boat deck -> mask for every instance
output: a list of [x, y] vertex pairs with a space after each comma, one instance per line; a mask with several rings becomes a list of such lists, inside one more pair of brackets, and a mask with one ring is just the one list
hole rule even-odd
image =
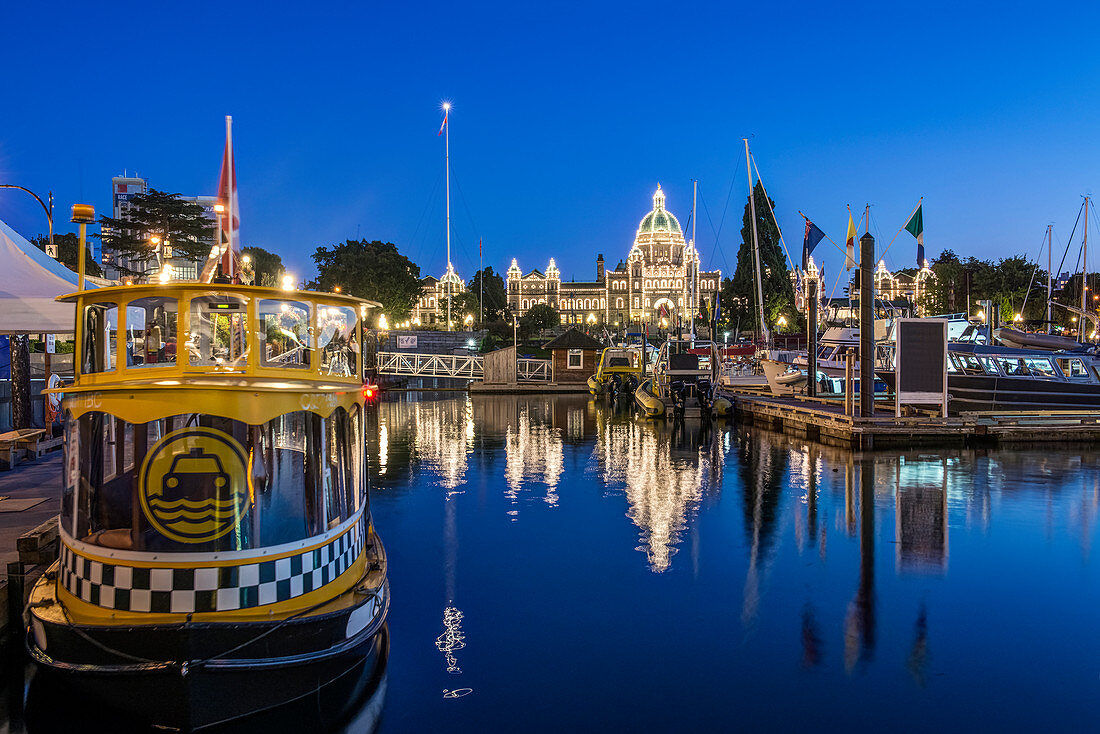
[[1060, 411], [966, 412], [946, 418], [923, 411], [913, 411], [912, 415], [895, 417], [893, 399], [879, 398], [874, 417], [853, 417], [845, 414], [843, 399], [772, 395], [768, 388], [726, 387], [719, 392], [733, 403], [735, 416], [744, 422], [762, 424], [790, 433], [830, 443], [864, 449], [920, 445], [951, 445], [962, 446], [1019, 443], [1074, 443], [1100, 441], [1100, 411]]

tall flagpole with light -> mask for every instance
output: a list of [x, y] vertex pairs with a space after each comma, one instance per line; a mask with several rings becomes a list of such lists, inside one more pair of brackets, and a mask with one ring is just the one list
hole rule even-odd
[[445, 276], [447, 283], [446, 293], [447, 299], [447, 330], [451, 332], [452, 324], [451, 302], [452, 290], [451, 273], [452, 269], [451, 258], [451, 237], [449, 167], [449, 126], [448, 122], [450, 103], [445, 101], [442, 105], [444, 116], [440, 131], [445, 138], [445, 177], [446, 199], [446, 236], [447, 258], [447, 272]]

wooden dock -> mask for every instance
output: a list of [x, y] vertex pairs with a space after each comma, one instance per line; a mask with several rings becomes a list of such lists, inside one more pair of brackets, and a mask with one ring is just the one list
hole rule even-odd
[[863, 418], [845, 415], [843, 401], [799, 396], [773, 396], [767, 388], [724, 388], [721, 393], [733, 403], [736, 417], [743, 422], [768, 426], [786, 433], [803, 436], [827, 443], [865, 449], [920, 445], [963, 446], [1021, 443], [1075, 443], [1100, 441], [1100, 414], [1096, 411], [1053, 411], [967, 412], [946, 418], [925, 413], [895, 418], [893, 402], [882, 401], [876, 408], [875, 416]]

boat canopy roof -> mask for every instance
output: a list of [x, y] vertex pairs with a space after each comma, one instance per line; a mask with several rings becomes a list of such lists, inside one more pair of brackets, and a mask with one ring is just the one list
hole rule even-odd
[[264, 391], [277, 388], [284, 392], [331, 392], [362, 384], [362, 337], [368, 312], [381, 304], [341, 294], [236, 285], [179, 282], [161, 285], [115, 286], [71, 294], [58, 299], [76, 303], [76, 333], [75, 384], [64, 388], [65, 393], [101, 391], [104, 397], [120, 388], [127, 392], [184, 388]]

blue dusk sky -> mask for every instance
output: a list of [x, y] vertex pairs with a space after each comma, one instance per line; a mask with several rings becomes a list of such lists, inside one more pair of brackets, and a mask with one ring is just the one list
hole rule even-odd
[[[69, 231], [67, 208], [79, 200], [109, 214], [111, 176], [135, 171], [157, 188], [187, 194], [214, 194], [224, 140], [224, 114], [233, 115], [243, 242], [277, 251], [296, 276], [313, 276], [310, 254], [317, 246], [356, 237], [393, 241], [429, 275], [445, 268], [443, 139], [438, 136], [441, 101], [452, 100], [453, 262], [465, 278], [477, 267], [478, 239], [483, 237], [485, 262], [502, 272], [515, 256], [525, 271], [556, 259], [564, 278], [592, 279], [598, 252], [612, 265], [625, 257], [658, 181], [666, 191], [670, 210], [688, 224], [692, 178], [700, 181], [698, 241], [705, 265], [733, 273], [747, 188], [742, 138], [747, 136], [794, 257], [801, 248], [803, 211], [834, 239], [843, 243], [847, 204], [856, 212], [871, 204], [871, 230], [885, 247], [923, 196], [928, 257], [946, 248], [983, 258], [1037, 254], [1047, 223], [1055, 223], [1056, 263], [1085, 195], [1099, 190], [1100, 58], [1097, 9], [1086, 4], [984, 3], [581, 3], [63, 3], [7, 3], [0, 32], [5, 59], [0, 82], [0, 181], [56, 194], [60, 232]], [[38, 205], [20, 192], [0, 191], [0, 217], [27, 236], [46, 231]], [[892, 268], [914, 264], [916, 244], [903, 232], [885, 257]], [[825, 241], [817, 250], [835, 274], [843, 258]]]

